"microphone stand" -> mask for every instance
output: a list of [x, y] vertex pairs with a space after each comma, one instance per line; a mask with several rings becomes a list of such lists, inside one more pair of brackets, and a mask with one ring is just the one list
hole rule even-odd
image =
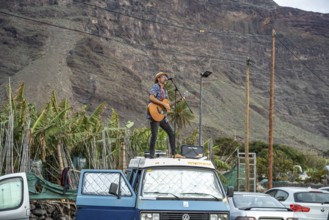
[[[176, 135], [177, 119], [177, 107], [176, 109], [177, 105], [177, 91], [182, 99], [183, 97], [181, 93], [175, 83], [173, 78], [169, 78], [168, 80], [170, 80], [174, 86], [175, 88], [174, 102], [175, 112], [174, 130], [174, 142], [176, 147]], [[185, 99], [185, 101], [187, 105], [187, 106], [192, 114], [193, 114], [193, 112], [186, 101]]]

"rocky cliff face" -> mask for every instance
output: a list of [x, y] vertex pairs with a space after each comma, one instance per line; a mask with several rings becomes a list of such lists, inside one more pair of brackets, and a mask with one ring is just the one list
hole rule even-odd
[[117, 110], [124, 121], [132, 120], [146, 126], [145, 111], [147, 100], [147, 92], [152, 84], [154, 74], [161, 70], [169, 72], [182, 92], [186, 90], [193, 94], [187, 100], [196, 116], [195, 123], [198, 124], [198, 112], [200, 73], [208, 70], [214, 73], [204, 81], [204, 111], [203, 119], [206, 137], [225, 135], [244, 138], [245, 85], [246, 59], [251, 58], [254, 62], [250, 69], [251, 79], [251, 140], [267, 140], [268, 132], [268, 117], [272, 29], [276, 29], [275, 104], [275, 143], [282, 143], [302, 148], [327, 149], [329, 142], [329, 132], [327, 128], [329, 121], [329, 102], [326, 95], [329, 88], [328, 70], [329, 46], [328, 35], [329, 14], [310, 13], [290, 8], [279, 7], [271, 0], [217, 0], [119, 1], [112, 0], [102, 1], [44, 1], [7, 1], [0, 6], [2, 11], [89, 33], [85, 34], [38, 23], [0, 13], [1, 51], [0, 72], [0, 81], [2, 88], [7, 82], [8, 76], [12, 76], [15, 83], [23, 79], [27, 85], [27, 96], [31, 101], [41, 104], [48, 100], [50, 91], [54, 90], [62, 97], [68, 97], [75, 105], [88, 104], [91, 108], [104, 101]]

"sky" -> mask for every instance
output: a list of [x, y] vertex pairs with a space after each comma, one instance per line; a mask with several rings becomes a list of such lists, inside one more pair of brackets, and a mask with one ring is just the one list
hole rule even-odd
[[297, 8], [302, 10], [309, 11], [324, 13], [329, 13], [329, 0], [274, 0], [278, 5], [283, 6]]

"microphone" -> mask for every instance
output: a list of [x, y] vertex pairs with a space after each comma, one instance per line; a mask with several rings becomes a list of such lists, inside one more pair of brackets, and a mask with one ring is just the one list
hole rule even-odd
[[174, 78], [173, 77], [169, 77], [168, 80], [173, 80]]

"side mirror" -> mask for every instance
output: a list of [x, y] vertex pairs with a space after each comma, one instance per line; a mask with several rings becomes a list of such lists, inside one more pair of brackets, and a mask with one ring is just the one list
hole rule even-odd
[[118, 196], [118, 184], [114, 183], [111, 183], [110, 186], [109, 190], [109, 194], [113, 195]]
[[227, 196], [229, 197], [233, 197], [234, 193], [234, 187], [233, 186], [229, 186], [227, 189]]

